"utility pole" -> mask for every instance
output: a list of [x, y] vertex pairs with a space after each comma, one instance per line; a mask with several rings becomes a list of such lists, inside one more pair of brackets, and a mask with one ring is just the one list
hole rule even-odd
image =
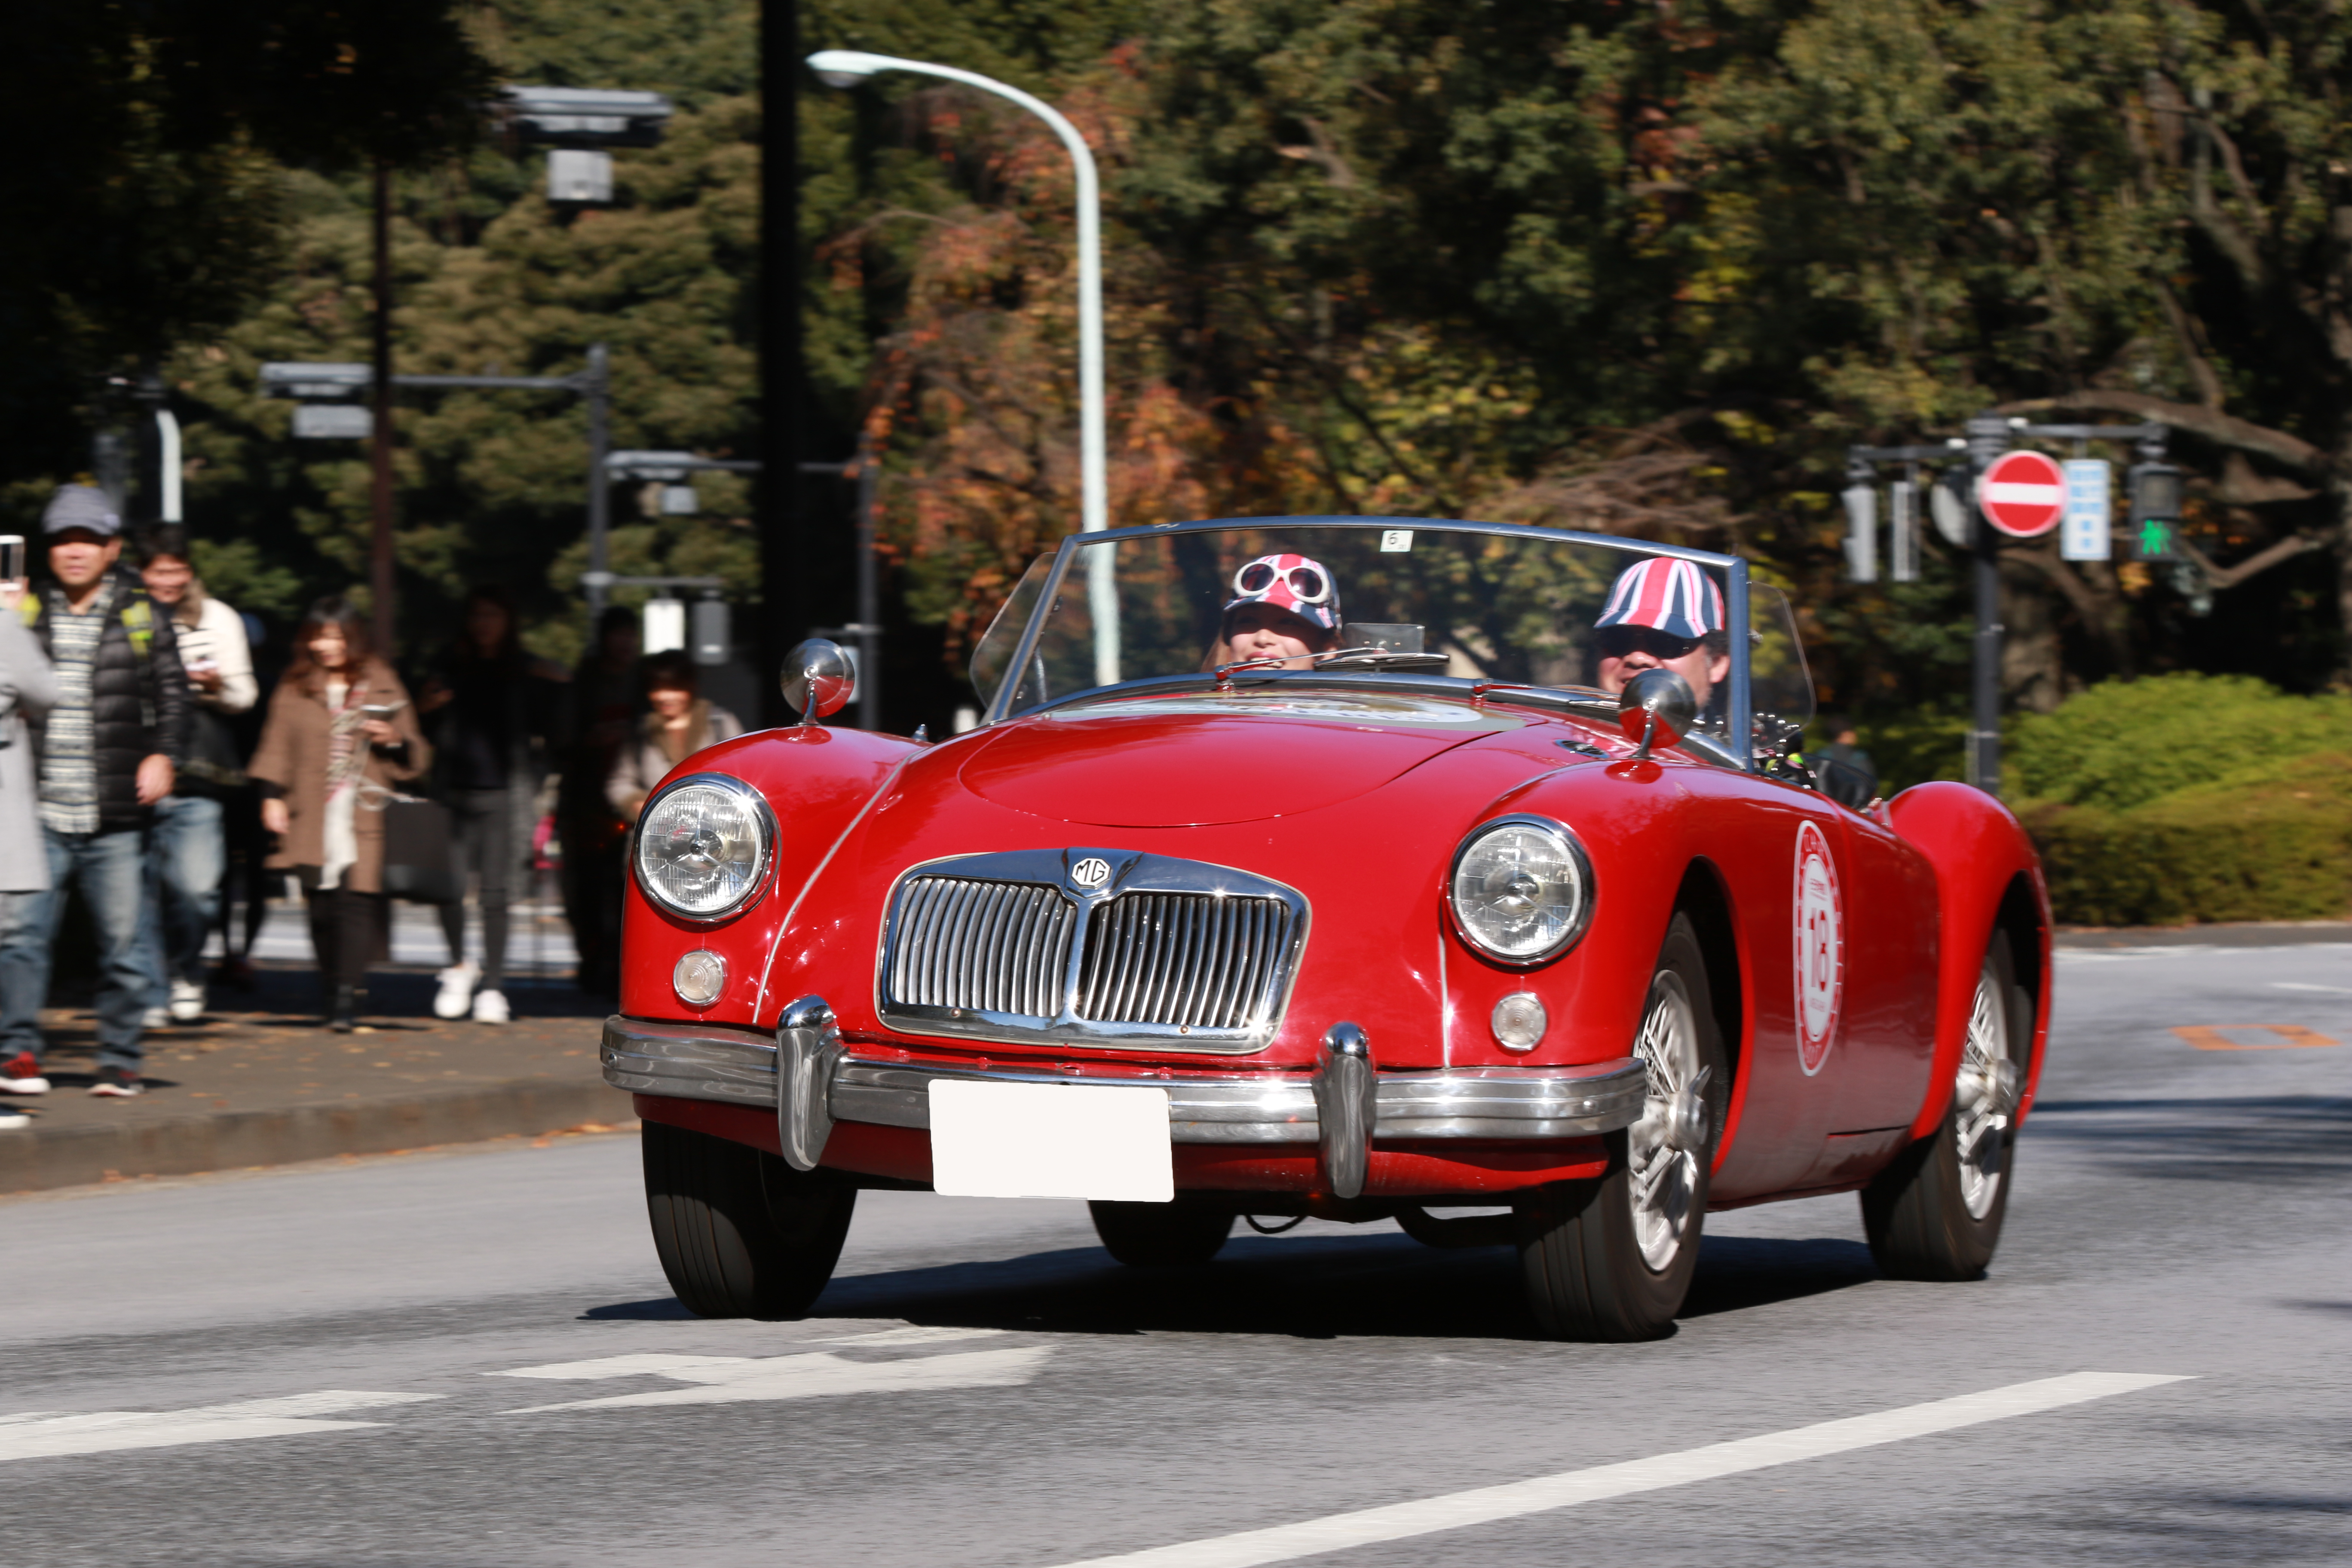
[[605, 602], [604, 582], [609, 579], [610, 478], [605, 470], [610, 435], [609, 405], [610, 402], [609, 353], [602, 342], [590, 344], [586, 367], [578, 387], [586, 403], [589, 456], [587, 521], [590, 547], [590, 571], [586, 578], [589, 623], [586, 647], [600, 647], [599, 626]]
[[[2003, 628], [2000, 619], [1999, 535], [1976, 508], [1970, 509], [1975, 622], [1972, 644], [1971, 721], [1969, 750], [1970, 783], [1989, 794], [1999, 795], [2000, 778], [2000, 658]], [[1990, 413], [1969, 420], [1966, 429], [1973, 494], [1975, 479], [2007, 450], [2011, 434], [2010, 421]]]
[[393, 289], [390, 239], [391, 164], [380, 156], [374, 163], [373, 390], [371, 584], [373, 632], [378, 656], [390, 660], [394, 645], [395, 623], [393, 500], [393, 407], [392, 330]]
[[[760, 56], [762, 99], [760, 317], [761, 448], [760, 526], [763, 612], [759, 617], [758, 669], [779, 671], [785, 653], [819, 617], [816, 606], [835, 551], [809, 526], [800, 501], [803, 407], [798, 208], [797, 97], [803, 65], [795, 0], [765, 0], [761, 6]], [[772, 675], [762, 677], [763, 699], [770, 722], [786, 722], [788, 714]]]

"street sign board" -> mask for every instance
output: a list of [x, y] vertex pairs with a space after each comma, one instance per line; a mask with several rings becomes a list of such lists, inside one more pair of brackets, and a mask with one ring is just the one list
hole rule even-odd
[[1983, 515], [1997, 531], [2015, 538], [2037, 538], [2058, 525], [2064, 508], [2064, 477], [2056, 461], [2036, 451], [2010, 451], [1995, 460], [1984, 472], [1979, 485], [1978, 501]]
[[369, 438], [373, 434], [373, 412], [368, 406], [347, 404], [299, 404], [293, 411], [292, 434], [296, 438], [333, 439]]
[[2061, 542], [2063, 558], [2071, 561], [2105, 561], [2111, 557], [2112, 466], [2105, 459], [2077, 459], [2063, 463], [2065, 505]]

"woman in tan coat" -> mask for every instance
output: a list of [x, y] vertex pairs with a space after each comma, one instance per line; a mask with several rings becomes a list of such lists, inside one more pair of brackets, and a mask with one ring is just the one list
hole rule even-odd
[[644, 680], [650, 710], [616, 756], [606, 784], [607, 801], [624, 819], [634, 824], [654, 785], [689, 754], [743, 733], [743, 725], [728, 710], [698, 697], [696, 668], [683, 653], [656, 654], [646, 662]]
[[384, 932], [383, 805], [395, 786], [422, 775], [431, 759], [406, 691], [392, 669], [370, 651], [365, 624], [344, 599], [331, 595], [312, 605], [295, 637], [293, 660], [273, 694], [259, 746], [247, 771], [262, 793], [262, 826], [280, 838], [268, 866], [295, 871], [304, 891], [317, 960], [327, 992], [327, 1022], [340, 1033], [355, 1024], [356, 994]]

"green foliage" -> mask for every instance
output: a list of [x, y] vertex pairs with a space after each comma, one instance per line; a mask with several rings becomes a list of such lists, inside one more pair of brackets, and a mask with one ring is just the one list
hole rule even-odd
[[257, 543], [250, 539], [218, 541], [199, 538], [190, 541], [193, 566], [209, 594], [241, 612], [248, 612], [291, 624], [310, 602], [301, 578], [285, 565], [266, 561]]
[[2004, 761], [2016, 795], [2122, 812], [2198, 785], [2227, 779], [2259, 780], [2290, 761], [2352, 744], [2352, 698], [2289, 696], [2250, 678], [2179, 674], [2139, 680], [2105, 682], [2071, 698], [2053, 713], [2016, 717], [2006, 729]]
[[2340, 751], [2303, 758], [2263, 776], [2201, 785], [2124, 812], [2048, 804], [2030, 806], [2021, 813], [2042, 856], [2054, 910], [2062, 921], [2096, 925], [2177, 924], [2192, 921], [2339, 919], [2352, 907], [2352, 755]]

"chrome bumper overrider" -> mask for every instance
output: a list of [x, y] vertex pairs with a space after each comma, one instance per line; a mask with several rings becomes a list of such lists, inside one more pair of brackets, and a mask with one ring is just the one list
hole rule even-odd
[[[1134, 1069], [1061, 1071], [1002, 1064], [966, 1068], [866, 1059], [826, 1032], [829, 1045], [803, 1054], [827, 1068], [824, 1098], [798, 1113], [804, 1122], [824, 1119], [920, 1129], [929, 1127], [928, 1084], [936, 1078], [1012, 1083], [1111, 1083], [1160, 1088], [1169, 1094], [1172, 1141], [1196, 1144], [1317, 1143], [1324, 1139], [1317, 1089], [1320, 1079], [1327, 1101], [1333, 1097], [1332, 1073], [1218, 1072], [1139, 1076]], [[1642, 1063], [1630, 1057], [1602, 1063], [1560, 1068], [1470, 1068], [1373, 1071], [1373, 1135], [1382, 1139], [1554, 1140], [1599, 1134], [1630, 1125], [1641, 1115], [1648, 1081]], [[604, 1024], [601, 1054], [605, 1081], [632, 1092], [731, 1103], [773, 1111], [778, 1104], [778, 1042], [764, 1034], [710, 1026], [652, 1022], [614, 1016]], [[786, 1034], [817, 1035], [823, 1024]], [[1342, 1050], [1339, 1060], [1363, 1060]]]

